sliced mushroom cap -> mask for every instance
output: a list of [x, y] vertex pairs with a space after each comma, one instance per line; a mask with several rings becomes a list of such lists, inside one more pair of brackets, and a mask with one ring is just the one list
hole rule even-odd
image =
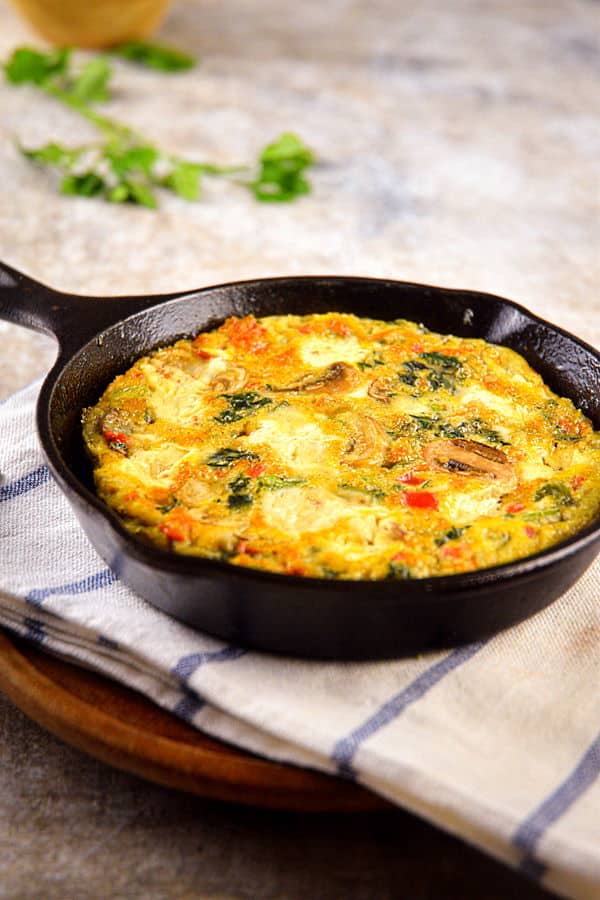
[[423, 449], [423, 455], [427, 462], [434, 468], [462, 475], [484, 476], [490, 478], [510, 481], [515, 477], [514, 466], [503, 451], [478, 442], [461, 439], [439, 439], [428, 443]]
[[374, 399], [381, 402], [388, 403], [395, 393], [394, 389], [397, 384], [397, 380], [388, 376], [382, 376], [375, 379], [370, 383], [368, 390], [368, 395]]
[[352, 424], [353, 434], [341, 460], [351, 466], [381, 465], [385, 458], [389, 440], [388, 436], [383, 426], [370, 416], [360, 415], [354, 418]]
[[326, 391], [332, 393], [343, 393], [352, 390], [359, 382], [359, 374], [354, 367], [344, 362], [335, 362], [318, 372], [313, 372], [302, 376], [294, 382], [286, 386], [276, 388], [272, 386], [271, 391], [276, 392], [311, 392]]
[[210, 383], [211, 389], [223, 393], [233, 393], [243, 388], [247, 380], [247, 374], [246, 370], [243, 366], [235, 365], [229, 365], [226, 369], [215, 376]]

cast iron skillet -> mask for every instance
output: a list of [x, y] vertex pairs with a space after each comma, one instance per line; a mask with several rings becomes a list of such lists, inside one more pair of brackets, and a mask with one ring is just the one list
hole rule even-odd
[[54, 335], [60, 344], [57, 361], [43, 384], [37, 408], [37, 428], [50, 469], [71, 504], [91, 543], [120, 579], [148, 601], [181, 620], [234, 643], [263, 650], [319, 658], [384, 658], [483, 638], [538, 611], [560, 596], [588, 567], [599, 550], [600, 520], [549, 550], [520, 561], [475, 572], [411, 581], [351, 582], [271, 574], [198, 558], [187, 558], [152, 548], [127, 534], [116, 517], [93, 493], [90, 466], [83, 447], [80, 425], [82, 407], [94, 404], [110, 380], [152, 349], [217, 325], [227, 316], [343, 311], [388, 320], [401, 317], [422, 322], [432, 330], [500, 343], [519, 351], [557, 393], [567, 396], [600, 428], [600, 354], [574, 337], [536, 317], [514, 303], [492, 295], [384, 280], [348, 277], [292, 277], [240, 282], [171, 296], [94, 298], [57, 293], [0, 263], [0, 318]]

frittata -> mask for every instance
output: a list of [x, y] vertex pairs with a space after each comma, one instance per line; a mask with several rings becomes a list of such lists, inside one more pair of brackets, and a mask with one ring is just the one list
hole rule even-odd
[[84, 439], [95, 466], [94, 475], [99, 496], [120, 515], [126, 530], [159, 548], [279, 573], [335, 579], [403, 579], [445, 575], [493, 566], [536, 553], [582, 529], [600, 514], [600, 435], [570, 400], [556, 396], [520, 355], [508, 348], [473, 339], [438, 334], [408, 320], [380, 321], [339, 313], [229, 318], [218, 328], [178, 342], [142, 358], [110, 384], [96, 405], [83, 411]]

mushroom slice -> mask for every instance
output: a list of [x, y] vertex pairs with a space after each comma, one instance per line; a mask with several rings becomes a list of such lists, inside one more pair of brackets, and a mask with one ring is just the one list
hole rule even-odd
[[371, 465], [381, 465], [384, 461], [388, 445], [388, 436], [383, 426], [370, 416], [360, 415], [355, 417], [352, 424], [354, 432], [341, 460], [347, 464], [356, 467]]
[[232, 393], [240, 390], [245, 385], [247, 378], [247, 374], [246, 369], [242, 366], [236, 365], [232, 365], [227, 367], [224, 371], [216, 375], [210, 383], [211, 389], [223, 393]]
[[395, 393], [394, 389], [397, 384], [397, 380], [388, 376], [382, 376], [371, 381], [368, 390], [368, 395], [379, 402], [388, 403]]
[[359, 381], [359, 374], [354, 367], [344, 362], [334, 362], [321, 371], [304, 375], [289, 385], [277, 388], [272, 386], [271, 391], [276, 392], [310, 392], [327, 391], [331, 393], [345, 393], [356, 387]]
[[462, 475], [484, 476], [489, 478], [503, 480], [512, 480], [515, 476], [514, 467], [504, 452], [481, 443], [462, 439], [439, 439], [428, 443], [423, 449], [424, 458], [434, 468]]

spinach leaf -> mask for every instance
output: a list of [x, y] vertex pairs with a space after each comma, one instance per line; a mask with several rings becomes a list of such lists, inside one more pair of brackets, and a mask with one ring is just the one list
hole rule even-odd
[[459, 527], [453, 526], [441, 536], [435, 539], [435, 543], [438, 547], [442, 546], [448, 542], [459, 539], [462, 536], [469, 526]]
[[229, 508], [233, 509], [240, 508], [248, 506], [252, 504], [253, 500], [252, 496], [249, 494], [243, 494], [233, 494], [229, 495], [227, 502]]
[[501, 446], [510, 446], [510, 443], [502, 439], [498, 431], [489, 427], [480, 419], [477, 418], [472, 420], [468, 423], [468, 428], [475, 434], [482, 438], [486, 443], [495, 444]]
[[167, 513], [176, 507], [180, 505], [180, 501], [174, 496], [172, 496], [170, 501], [164, 505], [160, 505], [155, 508], [162, 513]]
[[246, 476], [240, 475], [229, 484], [231, 492], [227, 501], [229, 508], [238, 508], [250, 505], [253, 501], [253, 497], [247, 490], [251, 483], [251, 479]]
[[456, 392], [456, 378], [462, 367], [461, 361], [454, 357], [433, 351], [420, 353], [418, 358], [405, 361], [402, 365], [404, 370], [398, 376], [400, 380], [411, 386], [415, 386], [420, 375], [425, 377], [431, 390], [445, 389], [452, 393]]
[[277, 475], [271, 474], [259, 477], [258, 482], [261, 488], [269, 490], [277, 490], [299, 485], [305, 484], [307, 480], [299, 478], [288, 478]]
[[534, 496], [534, 501], [538, 502], [547, 497], [553, 498], [557, 505], [562, 507], [575, 505], [575, 501], [568, 487], [561, 481], [550, 482], [538, 488]]
[[212, 418], [221, 424], [227, 424], [238, 421], [247, 417], [259, 409], [272, 403], [271, 399], [262, 396], [254, 392], [249, 391], [247, 392], [240, 392], [233, 394], [223, 394], [222, 397], [228, 401], [228, 407]]
[[206, 462], [206, 465], [217, 468], [223, 468], [228, 467], [242, 460], [258, 460], [259, 456], [251, 451], [235, 449], [236, 448], [222, 448], [210, 456]]
[[387, 579], [394, 579], [405, 580], [411, 578], [410, 568], [406, 564], [397, 561], [391, 560], [388, 567], [388, 572]]

